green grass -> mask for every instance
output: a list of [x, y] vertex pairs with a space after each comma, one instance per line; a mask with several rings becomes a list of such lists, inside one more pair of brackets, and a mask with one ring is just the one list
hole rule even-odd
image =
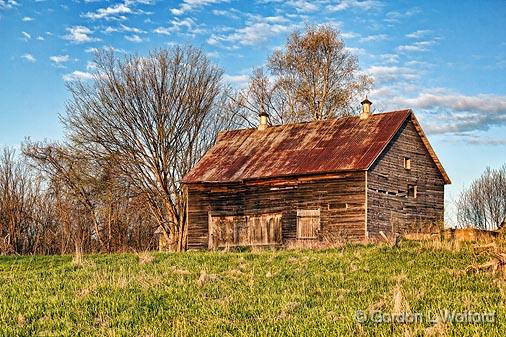
[[[153, 260], [141, 264], [136, 254], [97, 255], [85, 256], [82, 267], [75, 267], [70, 256], [0, 257], [0, 335], [5, 336], [94, 336], [325, 336], [374, 335], [383, 336], [415, 336], [437, 332], [454, 336], [499, 336], [506, 330], [504, 301], [506, 282], [501, 276], [484, 273], [462, 273], [468, 265], [489, 260], [487, 256], [475, 254], [469, 246], [456, 251], [431, 248], [426, 245], [407, 242], [397, 249], [384, 246], [347, 246], [340, 249], [243, 252], [222, 252], [152, 253]], [[416, 324], [398, 324], [359, 323], [354, 320], [356, 310], [379, 310], [388, 313], [394, 309], [396, 293], [400, 296], [403, 309], [412, 312], [437, 311], [443, 309], [461, 311], [496, 312], [496, 322], [483, 324], [437, 324], [427, 322]]]

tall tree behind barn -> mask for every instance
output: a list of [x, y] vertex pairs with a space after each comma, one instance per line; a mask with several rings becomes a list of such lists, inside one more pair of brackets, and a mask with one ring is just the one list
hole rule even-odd
[[341, 118], [271, 127], [267, 127], [264, 117], [258, 129], [247, 129], [223, 132], [219, 136], [217, 142], [184, 178], [188, 191], [188, 248], [204, 249], [231, 246], [285, 245], [291, 242], [356, 241], [379, 237], [381, 231], [387, 234], [427, 231], [430, 225], [442, 220], [444, 212], [444, 187], [450, 180], [428, 141], [413, 113], [410, 109], [371, 115], [371, 102], [365, 99], [361, 116]]
[[239, 92], [235, 100], [238, 106], [240, 115], [252, 125], [256, 125], [256, 115], [267, 112], [273, 125], [315, 120], [323, 120], [340, 116], [348, 116], [354, 114], [356, 109], [354, 105], [370, 88], [372, 84], [372, 78], [360, 73], [357, 58], [346, 48], [340, 32], [331, 25], [306, 26], [305, 32], [294, 31], [289, 36], [283, 49], [276, 49], [267, 61], [265, 69], [260, 68], [255, 70], [247, 88]]

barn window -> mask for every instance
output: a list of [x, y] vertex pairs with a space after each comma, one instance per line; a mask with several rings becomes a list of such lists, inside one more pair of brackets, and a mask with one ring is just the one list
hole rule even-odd
[[297, 238], [302, 239], [316, 239], [320, 226], [320, 210], [297, 210]]
[[407, 170], [411, 170], [411, 159], [408, 157], [404, 157], [404, 168]]
[[417, 196], [417, 186], [415, 185], [408, 185], [408, 194], [407, 192], [408, 197], [416, 198]]
[[329, 203], [328, 205], [328, 209], [331, 210], [346, 209], [348, 208], [348, 204], [346, 203], [341, 203], [338, 202], [334, 203]]

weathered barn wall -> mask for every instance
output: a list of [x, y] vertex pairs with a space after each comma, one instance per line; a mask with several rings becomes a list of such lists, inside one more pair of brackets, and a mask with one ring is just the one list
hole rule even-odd
[[[281, 178], [255, 181], [243, 183], [214, 184], [188, 184], [188, 194], [189, 198], [188, 215], [189, 222], [188, 233], [188, 249], [207, 249], [209, 242], [209, 223], [222, 223], [224, 227], [231, 226], [228, 222], [233, 221], [244, 224], [248, 217], [273, 214], [281, 214], [281, 243], [286, 244], [297, 239], [297, 210], [320, 210], [320, 227], [317, 240], [329, 240], [333, 241], [344, 240], [352, 241], [365, 239], [365, 171], [343, 173], [321, 176], [290, 178]], [[225, 229], [226, 240], [223, 236], [213, 242], [231, 240], [233, 235]], [[277, 240], [274, 229], [273, 240]], [[237, 236], [243, 235], [237, 232]]]
[[[382, 154], [371, 167], [367, 176], [368, 185], [367, 198], [368, 202], [367, 219], [367, 226], [369, 237], [375, 238], [382, 230], [385, 234], [415, 232], [423, 232], [429, 230], [429, 226], [443, 220], [444, 212], [444, 182], [441, 174], [431, 158], [412, 122], [408, 119], [401, 128]], [[408, 191], [408, 185], [414, 185], [418, 189], [416, 198], [407, 195]], [[404, 158], [411, 158], [411, 170], [404, 169]]]

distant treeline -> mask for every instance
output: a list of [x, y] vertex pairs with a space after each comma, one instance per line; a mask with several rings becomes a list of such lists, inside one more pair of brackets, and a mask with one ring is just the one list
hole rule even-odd
[[47, 155], [60, 159], [60, 171], [40, 170], [29, 156], [14, 153], [12, 149], [4, 149], [0, 157], [0, 254], [63, 254], [79, 252], [102, 252], [143, 250], [158, 247], [154, 235], [156, 224], [153, 220], [144, 195], [134, 193], [129, 183], [116, 174], [113, 169], [88, 159], [65, 156], [65, 150], [47, 146]]

